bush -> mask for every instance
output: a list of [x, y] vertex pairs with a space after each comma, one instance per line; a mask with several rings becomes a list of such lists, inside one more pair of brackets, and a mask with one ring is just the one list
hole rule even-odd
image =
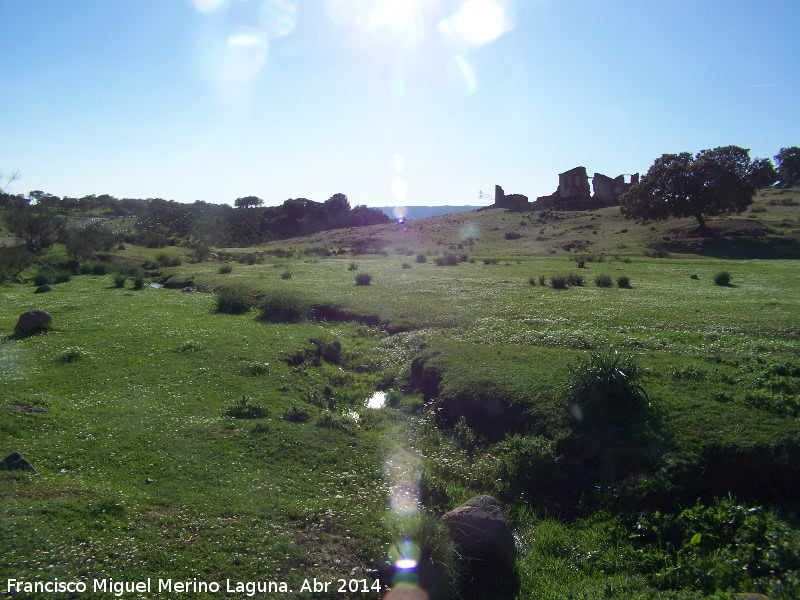
[[420, 264], [423, 264], [427, 262], [427, 258], [425, 254], [424, 253], [420, 253], [416, 255], [416, 262]]
[[608, 288], [613, 286], [613, 280], [610, 275], [604, 274], [596, 276], [595, 280], [596, 286], [602, 288]]
[[551, 276], [551, 285], [553, 289], [566, 289], [568, 285], [568, 280], [566, 276]]
[[253, 305], [253, 301], [251, 297], [241, 289], [233, 288], [224, 288], [216, 292], [216, 305], [215, 312], [219, 313], [234, 314], [243, 314], [249, 311]]
[[538, 280], [536, 278], [532, 277], [530, 278], [529, 279], [529, 285], [531, 286], [535, 286], [538, 284]]
[[91, 274], [101, 276], [107, 274], [107, 265], [104, 263], [95, 263], [91, 265]]
[[404, 261], [401, 265], [401, 268], [404, 269], [410, 269], [412, 268], [410, 264], [405, 262]]
[[619, 276], [616, 281], [619, 288], [627, 289], [631, 288], [629, 276]]
[[305, 300], [296, 294], [291, 292], [281, 291], [274, 291], [266, 296], [260, 305], [261, 319], [268, 322], [292, 323], [305, 318], [308, 313], [309, 309], [308, 305]]
[[143, 288], [145, 280], [143, 273], [137, 273], [133, 279], [133, 290], [139, 290]]
[[355, 280], [357, 286], [369, 286], [372, 280], [372, 276], [366, 273], [360, 273], [356, 275]]
[[348, 267], [348, 271], [354, 271], [358, 270], [358, 264], [355, 262], [351, 262]]
[[124, 288], [127, 278], [126, 274], [121, 273], [117, 273], [113, 275], [113, 280], [115, 287], [120, 288]]
[[716, 273], [714, 277], [714, 281], [715, 285], [720, 286], [730, 286], [731, 274], [725, 270], [720, 272]]
[[283, 416], [284, 420], [295, 423], [304, 423], [309, 421], [311, 417], [309, 412], [294, 405], [289, 409], [285, 411]]
[[281, 279], [286, 280], [288, 280], [292, 278], [292, 272], [288, 270], [287, 270], [281, 273]]
[[623, 355], [611, 349], [606, 355], [596, 351], [585, 358], [575, 367], [569, 367], [570, 378], [563, 391], [564, 398], [572, 404], [577, 406], [588, 416], [602, 414], [619, 416], [648, 410], [651, 406], [649, 398], [642, 384], [644, 377], [644, 371], [638, 364], [632, 355]]
[[538, 278], [538, 282], [541, 287], [547, 286], [546, 285], [546, 278], [544, 275], [540, 275]]
[[53, 283], [55, 279], [55, 272], [51, 269], [42, 269], [34, 275], [31, 281], [35, 286], [39, 286], [46, 285]]
[[567, 277], [567, 285], [575, 287], [580, 287], [584, 286], [585, 281], [583, 276], [576, 274], [568, 274]]
[[233, 266], [229, 264], [224, 264], [226, 265], [221, 265], [218, 270], [219, 274], [229, 274], [232, 272]]
[[442, 257], [435, 257], [434, 260], [435, 265], [440, 266], [454, 266], [458, 265], [460, 261], [458, 256], [450, 252], [446, 252]]
[[506, 232], [503, 237], [507, 240], [514, 240], [519, 239], [522, 237], [520, 233], [514, 232]]
[[242, 395], [241, 399], [230, 406], [226, 412], [226, 416], [235, 418], [252, 419], [267, 417], [269, 412], [264, 408], [258, 405], [250, 403], [246, 395]]
[[353, 418], [339, 412], [334, 412], [326, 408], [316, 422], [316, 426], [319, 427], [337, 430], [354, 435], [356, 422]]
[[156, 260], [161, 267], [174, 267], [182, 265], [182, 260], [178, 257], [171, 257], [168, 255], [163, 253], [157, 254]]

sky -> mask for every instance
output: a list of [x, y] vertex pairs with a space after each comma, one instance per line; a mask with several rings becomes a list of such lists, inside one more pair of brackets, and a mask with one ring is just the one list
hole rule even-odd
[[579, 165], [610, 176], [645, 172], [659, 155], [735, 144], [750, 149], [752, 157], [771, 158], [782, 148], [800, 144], [800, 0], [637, 0], [0, 0], [0, 174], [20, 174], [7, 188], [12, 194], [40, 190], [63, 197], [108, 194], [120, 198], [158, 198], [232, 204], [236, 198], [254, 195], [273, 206], [295, 197], [323, 202], [337, 192], [346, 194], [352, 205], [491, 205], [495, 183], [533, 199], [556, 191], [558, 174]]

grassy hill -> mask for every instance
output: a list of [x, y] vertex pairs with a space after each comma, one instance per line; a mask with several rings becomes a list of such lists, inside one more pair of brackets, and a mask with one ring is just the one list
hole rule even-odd
[[[392, 586], [392, 562], [419, 551], [415, 582], [434, 596], [544, 598], [703, 598], [758, 591], [778, 600], [800, 594], [800, 535], [797, 500], [800, 495], [800, 272], [797, 251], [800, 232], [800, 192], [794, 189], [764, 191], [746, 214], [710, 221], [721, 235], [697, 239], [692, 221], [627, 222], [612, 208], [587, 213], [517, 212], [489, 209], [405, 223], [336, 230], [248, 249], [217, 249], [208, 261], [192, 263], [190, 249], [126, 247], [85, 266], [41, 295], [29, 283], [0, 286], [0, 454], [21, 453], [39, 472], [0, 471], [0, 580], [78, 581], [167, 579], [221, 583], [223, 592], [193, 594], [198, 597], [225, 597], [226, 582], [270, 581], [292, 589], [281, 597], [381, 597], [374, 584]], [[500, 499], [520, 552], [508, 589], [457, 582], [463, 569], [438, 516], [480, 493]], [[20, 313], [44, 309], [55, 319], [50, 329], [27, 336], [12, 333]], [[334, 592], [339, 580], [364, 580], [367, 592]], [[326, 594], [300, 591], [311, 578], [334, 582]], [[387, 392], [386, 406], [371, 409], [366, 402], [377, 391]], [[300, 312], [296, 323], [279, 317], [278, 304]], [[63, 257], [57, 246], [44, 256], [57, 270]], [[607, 376], [613, 389], [590, 393]], [[714, 283], [721, 272], [730, 274], [727, 286]], [[369, 285], [356, 285], [356, 276], [370, 275]], [[22, 274], [33, 281], [41, 266]], [[117, 288], [114, 273], [128, 280]]]

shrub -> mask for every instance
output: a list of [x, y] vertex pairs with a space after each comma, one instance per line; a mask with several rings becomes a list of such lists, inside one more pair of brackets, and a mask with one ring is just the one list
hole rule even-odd
[[569, 367], [570, 377], [563, 391], [564, 399], [577, 406], [587, 415], [606, 414], [616, 416], [623, 416], [631, 412], [648, 410], [651, 406], [649, 398], [642, 384], [644, 377], [644, 371], [638, 364], [632, 355], [623, 355], [613, 350], [605, 354], [594, 352], [584, 359], [575, 367]]
[[416, 262], [420, 264], [423, 264], [427, 262], [427, 258], [425, 254], [424, 253], [420, 253], [416, 255]]
[[49, 269], [43, 269], [38, 272], [33, 276], [32, 281], [33, 284], [38, 287], [38, 286], [47, 285], [53, 283], [55, 279], [55, 274], [53, 270], [48, 268]]
[[566, 289], [568, 285], [568, 281], [566, 276], [551, 276], [551, 285], [553, 289]]
[[546, 278], [543, 274], [538, 277], [538, 281], [539, 285], [543, 287], [546, 286]]
[[179, 257], [171, 257], [168, 255], [163, 253], [157, 254], [156, 260], [161, 267], [174, 267], [179, 266], [183, 263]]
[[401, 268], [404, 269], [410, 269], [412, 268], [410, 264], [405, 262], [404, 261], [401, 265]]
[[281, 273], [281, 279], [286, 280], [288, 280], [292, 278], [292, 272], [288, 270], [287, 270]]
[[95, 263], [91, 265], [91, 274], [96, 275], [102, 276], [107, 274], [107, 265], [104, 263]]
[[613, 280], [610, 275], [604, 274], [596, 276], [595, 280], [596, 286], [602, 288], [608, 288], [613, 286]]
[[627, 276], [622, 275], [617, 278], [617, 284], [619, 288], [627, 289], [631, 288], [630, 281], [629, 277]]
[[134, 275], [133, 282], [133, 290], [141, 290], [144, 285], [145, 279], [143, 273], [140, 272]]
[[354, 271], [358, 270], [358, 264], [355, 262], [351, 262], [348, 267], [348, 271]]
[[537, 278], [532, 277], [530, 278], [529, 279], [529, 285], [531, 286], [535, 286], [539, 283], [538, 282]]
[[72, 274], [67, 270], [57, 270], [54, 275], [54, 283], [64, 283], [70, 281]]
[[57, 362], [64, 364], [72, 363], [77, 361], [84, 357], [87, 353], [81, 348], [76, 346], [67, 348], [58, 356]]
[[115, 287], [120, 288], [124, 288], [127, 278], [126, 274], [121, 273], [115, 273], [113, 276], [113, 280]]
[[435, 257], [434, 260], [435, 265], [440, 266], [454, 266], [458, 265], [460, 261], [458, 256], [450, 252], [446, 252], [442, 257]]
[[519, 239], [522, 237], [520, 233], [514, 232], [506, 232], [503, 237], [507, 240], [514, 240]]
[[253, 376], [259, 376], [267, 374], [269, 370], [269, 363], [250, 362], [245, 366], [243, 370], [245, 374]]
[[268, 411], [264, 408], [258, 405], [250, 403], [248, 397], [244, 395], [242, 395], [241, 399], [230, 406], [226, 412], [226, 416], [236, 418], [251, 419], [262, 418], [268, 416]]
[[294, 404], [291, 408], [285, 411], [283, 416], [284, 420], [295, 423], [304, 423], [309, 421], [311, 417], [308, 411], [300, 408], [295, 405]]
[[731, 274], [725, 270], [720, 272], [716, 273], [714, 277], [714, 281], [715, 285], [720, 286], [730, 286]]
[[326, 408], [316, 422], [316, 426], [319, 427], [337, 430], [354, 435], [356, 422], [353, 418], [339, 412], [334, 412]]
[[216, 292], [216, 305], [215, 312], [219, 313], [236, 314], [243, 314], [249, 311], [253, 305], [253, 301], [251, 297], [241, 289], [233, 288], [224, 288]]
[[583, 276], [576, 274], [568, 274], [567, 277], [567, 285], [577, 287], [582, 287], [585, 282]]
[[360, 273], [356, 275], [355, 280], [357, 286], [369, 286], [372, 280], [372, 276], [366, 273]]
[[303, 318], [308, 314], [309, 308], [305, 300], [296, 294], [291, 292], [281, 291], [274, 291], [266, 296], [260, 305], [261, 319], [268, 322], [293, 323]]
[[219, 274], [229, 274], [232, 272], [233, 266], [229, 264], [224, 264], [226, 265], [221, 265], [218, 270]]

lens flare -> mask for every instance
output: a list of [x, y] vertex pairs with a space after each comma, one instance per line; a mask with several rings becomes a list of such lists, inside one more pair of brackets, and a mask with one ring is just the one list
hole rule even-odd
[[454, 59], [460, 76], [460, 81], [465, 94], [470, 95], [474, 94], [477, 90], [477, 79], [474, 70], [468, 61], [463, 57], [457, 54]]
[[269, 37], [274, 38], [286, 36], [293, 32], [296, 27], [297, 21], [297, 6], [293, 3], [287, 0], [266, 0], [261, 6], [259, 23]]
[[255, 78], [265, 65], [268, 51], [268, 45], [266, 33], [258, 28], [247, 26], [241, 26], [227, 39], [228, 53], [224, 76], [230, 84], [246, 83]]
[[476, 47], [481, 46], [498, 38], [514, 28], [514, 22], [509, 12], [502, 3], [495, 0], [469, 0], [451, 17], [439, 23], [439, 29], [441, 34], [452, 47], [456, 53], [461, 54], [467, 50]]
[[578, 404], [573, 404], [570, 409], [573, 416], [577, 421], [583, 421], [584, 415], [582, 408]]
[[396, 154], [394, 160], [394, 167], [397, 173], [402, 173], [402, 172], [404, 168], [404, 157], [400, 154]]
[[408, 188], [406, 181], [402, 179], [396, 179], [392, 184], [392, 191], [396, 197], [398, 205], [402, 204]]
[[468, 240], [467, 239], [476, 237], [479, 231], [477, 223], [472, 220], [459, 229], [459, 239], [462, 241]]
[[198, 11], [204, 14], [212, 14], [221, 10], [228, 5], [228, 0], [193, 0], [193, 4]]

